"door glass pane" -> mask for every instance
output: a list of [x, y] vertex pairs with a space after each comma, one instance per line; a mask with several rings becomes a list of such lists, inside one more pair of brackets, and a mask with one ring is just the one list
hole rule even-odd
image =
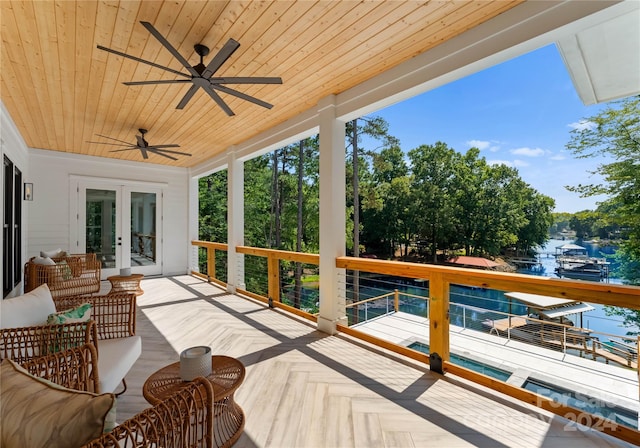
[[112, 190], [90, 189], [86, 189], [86, 249], [88, 253], [96, 253], [99, 260], [101, 260], [103, 268], [116, 268], [115, 238], [116, 228], [116, 191]]
[[131, 256], [131, 267], [152, 265], [156, 264], [156, 193], [131, 192], [131, 248], [130, 252]]

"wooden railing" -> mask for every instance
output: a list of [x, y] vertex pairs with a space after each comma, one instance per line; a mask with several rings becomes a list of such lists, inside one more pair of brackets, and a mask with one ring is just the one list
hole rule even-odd
[[[267, 258], [268, 273], [267, 271], [268, 285], [268, 293], [267, 297], [239, 288], [235, 290], [239, 293], [246, 295], [255, 299], [269, 304], [270, 307], [281, 308], [311, 321], [317, 321], [317, 316], [306, 312], [281, 302], [280, 290], [280, 274], [279, 263], [281, 260], [315, 265], [319, 265], [319, 255], [295, 252], [266, 249], [244, 246], [237, 246], [235, 252], [243, 254]], [[202, 247], [207, 249], [207, 270], [206, 275], [192, 270], [193, 275], [205, 278], [217, 284], [224, 284], [220, 280], [216, 278], [215, 267], [216, 250], [226, 252], [228, 248], [227, 244], [193, 240], [192, 246]]]
[[[452, 373], [575, 421], [582, 425], [585, 421], [576, 421], [585, 413], [521, 388], [478, 373], [450, 362], [449, 319], [449, 291], [452, 284], [471, 286], [506, 291], [514, 291], [552, 296], [575, 300], [640, 310], [640, 287], [554, 278], [443, 266], [350, 257], [337, 257], [336, 268], [410, 278], [429, 280], [429, 333], [430, 355], [423, 354], [358, 331], [345, 325], [338, 325], [337, 330], [431, 365], [432, 370]], [[236, 291], [267, 303], [271, 306], [282, 308], [311, 320], [316, 320], [315, 316], [280, 302], [279, 260], [313, 264], [319, 264], [319, 255], [239, 246], [235, 250], [243, 254], [266, 257], [268, 268], [268, 298], [241, 289]], [[625, 441], [636, 443], [640, 442], [640, 432], [621, 425], [611, 425], [600, 429]], [[227, 250], [226, 244], [193, 241], [191, 245], [208, 248], [208, 260], [215, 260], [215, 250]], [[209, 261], [207, 277], [215, 282], [215, 264]], [[595, 415], [591, 421], [594, 426], [602, 421]], [[194, 271], [194, 275], [205, 276]]]

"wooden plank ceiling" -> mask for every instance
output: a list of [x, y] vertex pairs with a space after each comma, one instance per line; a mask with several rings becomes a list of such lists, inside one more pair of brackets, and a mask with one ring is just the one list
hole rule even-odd
[[[177, 162], [151, 153], [147, 162], [186, 167], [194, 166], [239, 143], [314, 106], [319, 99], [331, 94], [338, 94], [517, 5], [522, 0], [502, 1], [303, 1], [47, 1], [1, 1], [0, 19], [2, 39], [1, 98], [29, 147], [137, 161], [143, 160], [139, 150], [112, 152], [117, 147], [86, 142], [108, 141], [99, 134], [135, 144], [137, 129], [146, 127], [149, 144], [180, 144], [180, 150], [194, 154], [190, 157], [179, 156]], [[178, 75], [97, 49], [100, 45], [186, 73], [185, 69], [140, 22], [149, 21], [192, 66], [200, 61], [193, 44], [206, 44], [212, 51], [204, 60], [205, 66], [231, 37], [242, 44], [214, 76], [243, 76], [282, 77], [283, 85], [227, 85], [274, 105], [270, 110], [222, 92], [221, 96], [236, 115], [229, 117], [201, 88], [182, 110], [175, 109], [191, 84], [127, 86], [122, 82], [163, 79], [180, 79]]]

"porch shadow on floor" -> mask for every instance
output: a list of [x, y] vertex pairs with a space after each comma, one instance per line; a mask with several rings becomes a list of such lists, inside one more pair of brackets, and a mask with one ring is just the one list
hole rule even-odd
[[388, 446], [421, 447], [435, 444], [450, 447], [466, 446], [501, 447], [632, 446], [596, 432], [566, 432], [566, 420], [511, 398], [453, 376], [444, 377], [430, 372], [426, 366], [344, 335], [330, 336], [317, 331], [314, 325], [282, 311], [270, 309], [263, 303], [227, 293], [220, 288], [194, 277], [182, 276], [143, 279], [144, 295], [138, 297], [138, 331], [143, 341], [143, 353], [127, 377], [129, 389], [117, 402], [118, 420], [122, 421], [149, 406], [142, 396], [142, 385], [149, 375], [167, 364], [178, 361], [180, 352], [191, 345], [210, 345], [214, 353], [236, 357], [243, 362], [247, 370], [245, 380], [236, 393], [236, 400], [246, 412], [246, 424], [244, 434], [235, 446], [242, 447], [379, 447]]

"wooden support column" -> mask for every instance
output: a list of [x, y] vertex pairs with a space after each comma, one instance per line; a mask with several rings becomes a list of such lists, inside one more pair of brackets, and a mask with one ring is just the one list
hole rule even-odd
[[432, 273], [429, 278], [430, 311], [429, 318], [430, 329], [429, 340], [430, 362], [430, 369], [439, 373], [444, 374], [443, 361], [448, 361], [450, 357], [449, 326], [449, 283], [445, 281], [442, 274], [438, 273]]

